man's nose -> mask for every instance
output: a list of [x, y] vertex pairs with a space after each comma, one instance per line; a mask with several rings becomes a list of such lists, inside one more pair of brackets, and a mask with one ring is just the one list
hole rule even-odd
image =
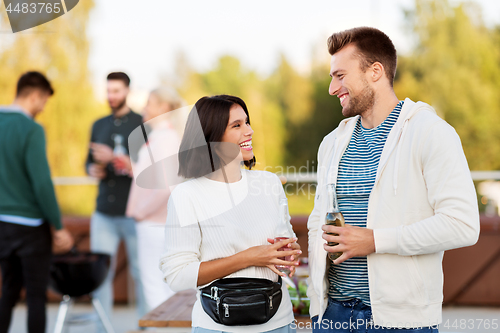
[[336, 95], [340, 88], [340, 82], [334, 78], [333, 77], [329, 86], [329, 94], [333, 96], [334, 95]]

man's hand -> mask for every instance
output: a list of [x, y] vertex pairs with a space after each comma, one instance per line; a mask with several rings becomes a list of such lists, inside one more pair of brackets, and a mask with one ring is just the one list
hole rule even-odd
[[65, 253], [69, 251], [73, 246], [74, 242], [73, 238], [67, 229], [62, 229], [54, 231], [53, 236], [53, 252], [56, 253]]
[[[322, 227], [323, 233], [322, 238], [329, 242], [334, 242], [339, 244], [335, 246], [329, 246], [324, 243], [324, 249], [328, 252], [344, 252], [341, 256], [333, 262], [336, 265], [341, 263], [350, 258], [364, 256], [375, 252], [375, 243], [372, 229], [347, 225], [344, 227], [339, 227], [331, 225], [323, 225]], [[331, 233], [338, 234], [338, 236], [326, 234]]]
[[108, 145], [97, 143], [90, 143], [90, 147], [91, 151], [94, 161], [100, 164], [104, 164], [105, 165], [111, 162], [113, 158], [113, 150]]
[[105, 167], [104, 165], [92, 163], [88, 166], [88, 170], [89, 176], [99, 179], [102, 179], [106, 177], [106, 172]]
[[133, 177], [132, 167], [130, 157], [126, 155], [121, 155], [117, 156], [114, 156], [113, 161], [112, 159], [113, 166], [115, 170], [118, 174], [124, 175], [128, 175], [132, 177]]

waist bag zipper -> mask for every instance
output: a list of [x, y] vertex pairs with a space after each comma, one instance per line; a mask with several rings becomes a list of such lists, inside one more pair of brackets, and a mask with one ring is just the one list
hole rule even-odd
[[278, 294], [281, 290], [279, 290], [276, 292], [271, 296], [269, 296], [269, 305], [270, 309], [273, 309], [273, 297]]
[[[261, 301], [252, 303], [238, 304], [231, 304], [232, 307], [249, 306], [265, 303], [265, 301]], [[222, 304], [225, 310], [225, 317], [229, 317], [229, 308], [230, 304], [224, 303]]]
[[220, 298], [218, 296], [218, 287], [212, 287], [211, 290], [211, 298], [216, 300], [216, 310], [217, 314], [219, 314], [219, 310]]

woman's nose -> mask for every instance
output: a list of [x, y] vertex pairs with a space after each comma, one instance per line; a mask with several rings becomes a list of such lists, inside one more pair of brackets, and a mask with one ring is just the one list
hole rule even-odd
[[246, 131], [245, 135], [250, 136], [254, 133], [254, 132], [250, 125], [248, 123], [247, 127], [248, 127], [247, 133]]

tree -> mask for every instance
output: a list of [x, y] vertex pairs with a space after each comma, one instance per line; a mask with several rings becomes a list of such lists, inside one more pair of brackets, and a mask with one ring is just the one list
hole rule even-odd
[[283, 126], [282, 117], [277, 106], [273, 101], [265, 97], [263, 81], [254, 71], [250, 71], [243, 67], [238, 59], [232, 56], [226, 55], [219, 58], [214, 68], [204, 73], [198, 73], [190, 67], [184, 55], [180, 55], [177, 59], [180, 69], [177, 74], [178, 78], [170, 81], [177, 82], [177, 90], [189, 104], [194, 104], [201, 96], [225, 94], [238, 96], [244, 100], [249, 110], [251, 124], [254, 131], [253, 142], [254, 150], [257, 161], [257, 170], [281, 165], [283, 161]]
[[500, 88], [500, 51], [498, 33], [485, 27], [480, 15], [480, 9], [473, 4], [461, 4], [453, 8], [447, 0], [417, 0], [415, 10], [409, 14], [412, 29], [418, 38], [417, 46], [410, 56], [400, 57], [395, 89], [398, 96], [426, 101], [435, 107], [439, 115], [454, 127], [460, 136], [471, 169], [500, 169], [500, 147], [497, 143], [500, 138], [498, 127], [500, 119], [500, 98], [498, 92]]

